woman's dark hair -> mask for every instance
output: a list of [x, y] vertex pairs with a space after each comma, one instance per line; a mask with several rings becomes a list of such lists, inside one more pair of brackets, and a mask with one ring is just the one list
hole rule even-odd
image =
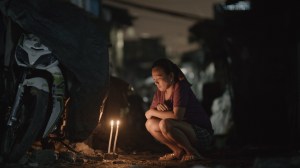
[[164, 58], [161, 58], [157, 60], [153, 63], [152, 68], [152, 69], [158, 67], [160, 68], [168, 75], [172, 73], [174, 74], [174, 82], [181, 81], [179, 80], [184, 80], [190, 84], [191, 85], [187, 80], [185, 76], [178, 66], [168, 59]]

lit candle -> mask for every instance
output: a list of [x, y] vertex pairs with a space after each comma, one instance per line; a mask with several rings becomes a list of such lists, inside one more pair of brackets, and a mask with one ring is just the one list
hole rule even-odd
[[110, 123], [111, 127], [110, 135], [108, 149], [108, 153], [110, 153], [111, 145], [112, 136], [113, 130], [114, 121], [112, 119]]
[[115, 153], [117, 140], [118, 134], [119, 125], [120, 121], [118, 119], [117, 124], [116, 133], [114, 141], [113, 153]]

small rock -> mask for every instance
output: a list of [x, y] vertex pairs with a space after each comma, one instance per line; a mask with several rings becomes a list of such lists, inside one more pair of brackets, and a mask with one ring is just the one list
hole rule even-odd
[[113, 160], [119, 157], [118, 156], [118, 155], [113, 153], [105, 153], [104, 155], [104, 159], [107, 160]]
[[126, 162], [122, 161], [113, 161], [113, 164], [124, 164]]
[[76, 163], [85, 163], [89, 160], [83, 158], [76, 158]]
[[105, 152], [102, 150], [97, 149], [93, 151], [97, 154], [103, 154]]
[[103, 161], [103, 156], [99, 155], [95, 155], [97, 156], [87, 156], [86, 158], [91, 160], [98, 161]]
[[88, 145], [83, 142], [79, 143], [76, 143], [75, 146], [75, 150], [81, 152], [82, 152], [88, 155], [94, 155], [95, 153], [93, 149], [88, 146]]
[[40, 165], [36, 162], [31, 162], [27, 164], [29, 165], [27, 166], [34, 167], [38, 167]]

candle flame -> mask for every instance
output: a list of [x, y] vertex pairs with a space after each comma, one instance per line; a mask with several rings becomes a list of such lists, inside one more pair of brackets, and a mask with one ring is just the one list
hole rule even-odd
[[119, 126], [120, 122], [121, 121], [117, 120], [117, 126]]
[[114, 121], [112, 120], [111, 119], [110, 125], [113, 126], [114, 125]]

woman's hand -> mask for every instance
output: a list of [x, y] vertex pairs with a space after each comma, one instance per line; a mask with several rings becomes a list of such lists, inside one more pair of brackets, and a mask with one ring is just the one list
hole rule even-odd
[[158, 111], [167, 111], [170, 109], [166, 106], [168, 105], [162, 104], [159, 103], [156, 108], [157, 108]]
[[170, 118], [174, 118], [174, 112], [169, 109], [167, 105], [163, 104], [158, 104], [156, 107], [156, 109], [149, 109], [149, 110], [145, 112], [145, 117], [148, 119], [150, 119], [154, 117], [155, 118], [161, 119]]

